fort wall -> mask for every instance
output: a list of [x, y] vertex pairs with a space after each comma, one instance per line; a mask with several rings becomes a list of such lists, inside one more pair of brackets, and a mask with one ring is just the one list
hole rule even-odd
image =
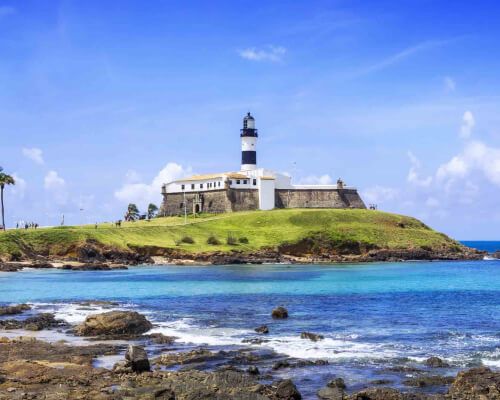
[[276, 208], [367, 208], [358, 193], [356, 189], [293, 189], [289, 190], [285, 189], [276, 189]]

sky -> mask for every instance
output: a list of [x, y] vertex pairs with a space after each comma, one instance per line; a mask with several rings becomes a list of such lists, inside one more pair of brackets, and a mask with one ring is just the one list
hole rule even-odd
[[137, 203], [143, 211], [149, 202], [161, 204], [160, 184], [189, 174], [239, 170], [240, 159], [240, 130], [243, 116], [250, 110], [259, 130], [258, 165], [292, 175], [294, 183], [330, 183], [340, 178], [358, 188], [367, 204], [376, 203], [379, 209], [414, 216], [436, 229], [463, 240], [500, 240], [500, 3], [492, 2], [406, 0], [396, 1], [126, 1], [34, 1], [0, 0], [0, 165], [17, 179], [17, 185], [5, 189], [6, 224], [13, 227], [18, 220], [35, 221], [43, 225], [58, 225], [64, 213], [66, 224], [90, 223], [120, 219], [129, 201]]

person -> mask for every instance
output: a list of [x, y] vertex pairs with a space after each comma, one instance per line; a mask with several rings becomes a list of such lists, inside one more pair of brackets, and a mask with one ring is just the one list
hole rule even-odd
[[96, 221], [95, 225], [95, 229], [98, 229], [98, 224]]

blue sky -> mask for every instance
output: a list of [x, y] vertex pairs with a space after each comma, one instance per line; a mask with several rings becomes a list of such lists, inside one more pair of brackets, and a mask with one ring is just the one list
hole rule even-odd
[[293, 174], [295, 182], [330, 182], [340, 177], [360, 190], [367, 203], [377, 203], [380, 209], [417, 216], [430, 225], [460, 239], [500, 239], [500, 231], [500, 24], [500, 5], [494, 2], [436, 1], [193, 1], [185, 2], [163, 1], [0, 1], [0, 166], [17, 177], [18, 185], [6, 192], [7, 221], [10, 226], [18, 220], [34, 220], [44, 224], [58, 224], [64, 212], [68, 224], [119, 219], [130, 200], [143, 207], [149, 200], [160, 204], [159, 183], [184, 174], [234, 170], [239, 168], [239, 130], [244, 113], [252, 111], [260, 132], [258, 158], [261, 166]]

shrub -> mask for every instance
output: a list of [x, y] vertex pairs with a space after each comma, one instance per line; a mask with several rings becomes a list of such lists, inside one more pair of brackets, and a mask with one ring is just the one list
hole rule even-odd
[[229, 234], [227, 238], [227, 244], [230, 245], [237, 245], [238, 243], [238, 242], [237, 238], [230, 234]]
[[212, 245], [219, 245], [222, 243], [214, 235], [210, 235], [207, 240], [207, 244]]
[[185, 236], [181, 238], [181, 243], [190, 244], [194, 244], [195, 242], [193, 238], [189, 236]]
[[249, 242], [248, 238], [246, 237], [240, 237], [239, 240], [240, 243], [244, 244], [248, 244]]

